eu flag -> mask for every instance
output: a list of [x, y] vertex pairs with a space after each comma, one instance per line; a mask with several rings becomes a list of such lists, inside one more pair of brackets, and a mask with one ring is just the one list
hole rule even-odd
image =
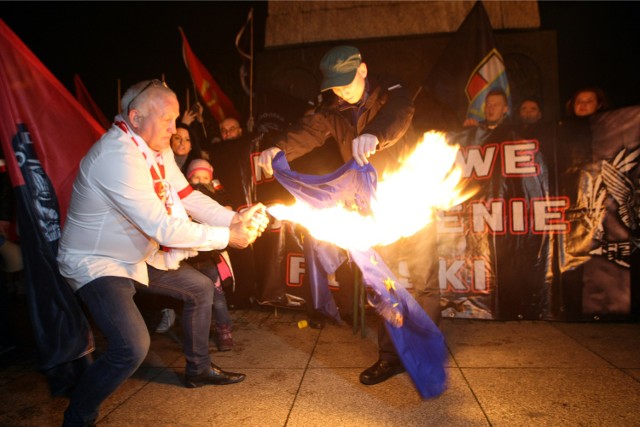
[[[446, 374], [444, 368], [447, 353], [442, 333], [422, 308], [413, 298], [403, 286], [396, 286], [397, 280], [373, 248], [365, 251], [349, 249], [349, 255], [361, 271], [366, 288], [368, 301], [384, 319], [386, 328], [394, 343], [397, 352], [422, 397], [427, 398], [438, 396], [444, 391], [446, 383]], [[336, 171], [325, 176], [305, 175], [291, 171], [283, 152], [279, 152], [273, 160], [274, 177], [298, 200], [316, 208], [325, 208], [339, 205], [352, 206], [365, 216], [370, 212], [370, 202], [375, 196], [377, 177], [375, 169], [369, 164], [360, 166], [352, 159]]]

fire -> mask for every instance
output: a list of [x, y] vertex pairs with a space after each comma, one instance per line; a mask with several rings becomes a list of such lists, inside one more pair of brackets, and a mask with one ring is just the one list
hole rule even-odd
[[413, 235], [431, 222], [437, 210], [446, 210], [466, 200], [470, 195], [463, 194], [460, 188], [461, 170], [454, 165], [458, 147], [447, 144], [443, 134], [438, 132], [427, 132], [411, 154], [401, 161], [401, 167], [393, 173], [384, 174], [378, 184], [376, 198], [371, 201], [371, 215], [363, 216], [348, 206], [339, 205], [322, 209], [313, 208], [304, 203], [298, 202], [291, 206], [275, 205], [268, 208], [268, 213], [281, 220], [288, 220], [302, 225], [317, 239], [331, 242], [344, 249], [365, 250], [374, 246], [391, 244], [401, 238]]

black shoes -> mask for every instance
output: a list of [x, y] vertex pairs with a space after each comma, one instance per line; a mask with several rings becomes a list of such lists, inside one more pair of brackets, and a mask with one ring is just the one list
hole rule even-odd
[[359, 378], [361, 383], [367, 385], [374, 385], [382, 382], [390, 378], [395, 375], [405, 372], [405, 369], [401, 362], [392, 363], [385, 360], [379, 360], [375, 364], [361, 373]]
[[210, 369], [200, 374], [191, 376], [186, 374], [185, 379], [185, 386], [188, 388], [197, 388], [206, 385], [224, 385], [238, 383], [245, 379], [246, 375], [240, 373], [226, 372], [212, 363]]

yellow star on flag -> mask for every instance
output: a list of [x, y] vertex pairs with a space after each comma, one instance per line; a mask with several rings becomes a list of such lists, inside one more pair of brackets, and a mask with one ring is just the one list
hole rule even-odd
[[392, 279], [388, 278], [386, 278], [384, 282], [385, 286], [386, 286], [387, 290], [395, 290], [395, 283]]

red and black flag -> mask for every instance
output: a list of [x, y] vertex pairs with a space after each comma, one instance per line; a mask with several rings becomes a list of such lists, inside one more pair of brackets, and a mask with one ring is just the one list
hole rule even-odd
[[9, 28], [4, 22], [0, 19], [0, 140], [16, 198], [18, 224], [25, 268], [26, 287], [30, 318], [39, 356], [39, 369], [48, 377], [53, 395], [64, 394], [72, 387], [76, 377], [88, 363], [87, 357], [94, 348], [90, 327], [70, 287], [59, 273], [56, 258], [62, 223], [69, 203], [72, 186], [80, 160], [104, 131], [100, 126]]

